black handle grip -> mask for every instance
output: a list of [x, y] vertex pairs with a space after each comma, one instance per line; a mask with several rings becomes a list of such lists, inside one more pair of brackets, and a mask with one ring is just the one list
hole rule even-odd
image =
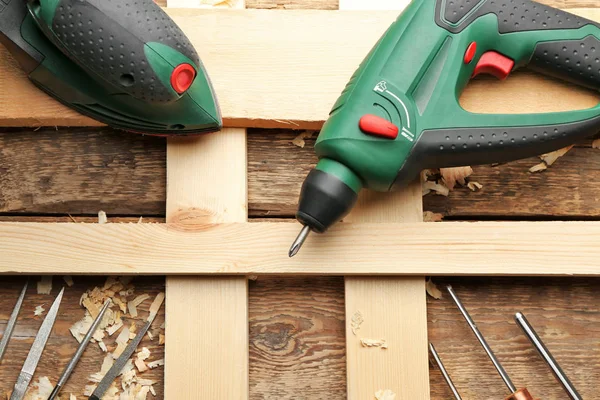
[[93, 76], [99, 77], [114, 86], [117, 92], [125, 92], [140, 100], [153, 103], [170, 102], [179, 99], [179, 94], [154, 71], [146, 55], [146, 43], [159, 43], [168, 46], [188, 58], [199, 68], [199, 58], [194, 48], [186, 36], [170, 17], [157, 5], [152, 0], [121, 1], [97, 0], [61, 0], [55, 5], [50, 0], [41, 0], [37, 3], [30, 3], [30, 7], [56, 7], [51, 24], [47, 23], [41, 13], [35, 12], [36, 20], [52, 42], [81, 67]]

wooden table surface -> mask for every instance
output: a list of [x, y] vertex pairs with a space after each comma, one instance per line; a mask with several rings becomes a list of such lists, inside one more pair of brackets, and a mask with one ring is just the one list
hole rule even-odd
[[[0, 129], [0, 221], [94, 222], [99, 209], [108, 213], [110, 222], [137, 222], [142, 215], [145, 222], [164, 222], [166, 183], [166, 146], [165, 139], [136, 136], [107, 129], [61, 129]], [[524, 311], [585, 398], [594, 398], [600, 373], [600, 279], [510, 279], [434, 278], [441, 288], [447, 283], [452, 283], [517, 385], [529, 387], [535, 395], [545, 399], [562, 399], [566, 397], [512, 320], [515, 311]], [[346, 398], [344, 288], [343, 277], [261, 278], [250, 282], [250, 391], [252, 399], [342, 399]], [[589, 140], [579, 144], [551, 168], [540, 174], [529, 174], [528, 169], [540, 161], [535, 158], [497, 166], [476, 167], [472, 180], [482, 183], [484, 188], [476, 193], [460, 187], [447, 197], [429, 195], [424, 198], [425, 210], [443, 214], [445, 220], [600, 220], [600, 150], [593, 149]], [[281, 130], [249, 130], [249, 217], [293, 219], [301, 182], [316, 161], [312, 148], [316, 132], [303, 149], [290, 143], [300, 132]], [[428, 299], [429, 334], [464, 398], [505, 398], [505, 388], [447, 295], [441, 300]], [[78, 301], [83, 291], [102, 282], [104, 278], [75, 278], [76, 286], [67, 289], [60, 317], [39, 368], [39, 376], [47, 375], [54, 381], [77, 345], [67, 329], [84, 315]], [[42, 319], [32, 316], [35, 306], [50, 303], [63, 281], [56, 276], [52, 295], [38, 295], [30, 289], [15, 335], [0, 369], [0, 397], [11, 388]], [[66, 390], [80, 396], [90, 374], [99, 371], [103, 356], [97, 346], [90, 346]], [[246, 0], [249, 8], [305, 8], [338, 9], [336, 0]], [[24, 278], [1, 278], [0, 283], [0, 334], [11, 310]], [[153, 294], [164, 289], [164, 278], [136, 278], [137, 292]], [[451, 397], [436, 367], [431, 370], [432, 399], [441, 400]], [[596, 0], [542, 0], [547, 4], [564, 8], [599, 6]], [[162, 347], [148, 341], [153, 358], [161, 358]], [[161, 367], [145, 377], [161, 380]], [[156, 385], [158, 400], [163, 398], [161, 384]], [[541, 236], [530, 240], [543, 241]]]

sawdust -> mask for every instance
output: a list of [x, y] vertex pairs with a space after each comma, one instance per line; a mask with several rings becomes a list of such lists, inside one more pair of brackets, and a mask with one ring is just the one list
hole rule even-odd
[[424, 196], [431, 193], [447, 197], [455, 188], [457, 184], [461, 186], [469, 188], [472, 191], [479, 191], [483, 186], [477, 182], [472, 182], [468, 179], [473, 173], [473, 169], [470, 167], [456, 167], [454, 168], [428, 169], [421, 172], [422, 190], [422, 195]]
[[42, 276], [40, 281], [38, 281], [37, 286], [37, 294], [47, 295], [51, 293], [52, 287], [52, 276]]
[[378, 400], [395, 400], [396, 398], [396, 394], [390, 390], [386, 390], [379, 390], [379, 391], [375, 393], [375, 399]]
[[304, 148], [306, 144], [305, 139], [309, 139], [313, 137], [314, 132], [313, 132], [308, 131], [300, 133], [295, 139], [293, 139], [291, 143], [296, 146], [302, 148]]
[[426, 292], [433, 298], [438, 300], [443, 298], [441, 297], [443, 297], [442, 293], [434, 283], [433, 283], [431, 277], [426, 283]]
[[356, 311], [353, 315], [351, 319], [351, 328], [352, 332], [356, 337], [358, 331], [364, 321], [364, 319], [361, 312], [360, 311]]
[[444, 217], [443, 214], [431, 212], [432, 211], [425, 211], [423, 214], [423, 221], [426, 222], [442, 222]]
[[371, 348], [375, 348], [388, 349], [388, 345], [385, 339], [378, 339], [380, 340], [374, 339], [361, 339], [361, 345], [364, 347]]
[[52, 393], [53, 387], [48, 377], [40, 377], [37, 381], [32, 384], [30, 388], [26, 393], [25, 400], [47, 400], [51, 393]]
[[536, 165], [530, 168], [528, 172], [533, 173], [541, 172], [547, 169], [555, 163], [558, 159], [562, 157], [574, 147], [574, 145], [571, 145], [562, 149], [549, 153], [538, 156], [542, 161], [542, 163]]
[[99, 211], [98, 214], [98, 223], [101, 224], [105, 224], [108, 222], [106, 213], [103, 211]]
[[46, 310], [42, 307], [44, 306], [37, 306], [34, 311], [34, 316], [42, 316], [45, 311]]

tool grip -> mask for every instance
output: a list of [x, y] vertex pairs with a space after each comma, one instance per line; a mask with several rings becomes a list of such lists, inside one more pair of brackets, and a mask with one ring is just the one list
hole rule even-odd
[[126, 93], [140, 100], [150, 103], [167, 103], [179, 99], [181, 94], [174, 89], [170, 81], [174, 69], [182, 63], [189, 63], [197, 72], [200, 65], [199, 58], [191, 43], [174, 21], [156, 4], [150, 0], [140, 0], [127, 2], [99, 0], [30, 0], [28, 6], [37, 24], [49, 39], [66, 55], [92, 76], [111, 85], [115, 95]]

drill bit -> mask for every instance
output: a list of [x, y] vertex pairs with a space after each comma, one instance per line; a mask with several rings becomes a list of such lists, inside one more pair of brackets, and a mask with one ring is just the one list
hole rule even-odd
[[105, 375], [97, 387], [89, 398], [89, 400], [98, 400], [102, 399], [106, 392], [123, 369], [129, 359], [133, 354], [150, 327], [164, 301], [164, 294], [160, 293], [155, 299], [150, 309], [151, 311], [149, 316], [146, 322], [137, 334], [135, 338], [129, 344], [107, 373]]
[[2, 340], [0, 340], [0, 363], [2, 359], [14, 330], [20, 310], [22, 306], [27, 289], [29, 283], [26, 283], [23, 288], [20, 294], [16, 304], [8, 321]]
[[475, 323], [470, 316], [468, 312], [450, 285], [446, 288], [473, 332], [490, 359], [506, 385], [511, 392], [516, 394], [517, 390], [510, 378], [496, 357], [483, 336], [478, 329]]
[[293, 243], [289, 251], [289, 256], [290, 258], [295, 256], [299, 251], [308, 237], [311, 231], [311, 228], [307, 225], [305, 225], [300, 232], [296, 239]]
[[515, 319], [517, 323], [522, 330], [541, 356], [551, 369], [553, 373], [568, 395], [571, 400], [581, 400], [582, 398], [566, 375], [537, 334], [526, 318], [522, 313], [515, 313]]
[[48, 339], [49, 339], [53, 326], [58, 315], [58, 311], [61, 303], [64, 292], [64, 287], [55, 300], [41, 326], [37, 334], [33, 344], [25, 361], [12, 393], [10, 400], [22, 400], [32, 379]]
[[63, 372], [51, 394], [47, 400], [54, 400], [58, 395], [64, 385], [65, 385], [74, 369], [79, 361], [102, 320], [111, 303], [110, 299], [105, 302], [103, 307], [87, 333], [80, 344], [75, 354]]
[[433, 344], [431, 342], [429, 345], [430, 351], [434, 358], [447, 384], [451, 390], [456, 400], [462, 400], [462, 399], [452, 380], [444, 366], [442, 361], [437, 352]]

